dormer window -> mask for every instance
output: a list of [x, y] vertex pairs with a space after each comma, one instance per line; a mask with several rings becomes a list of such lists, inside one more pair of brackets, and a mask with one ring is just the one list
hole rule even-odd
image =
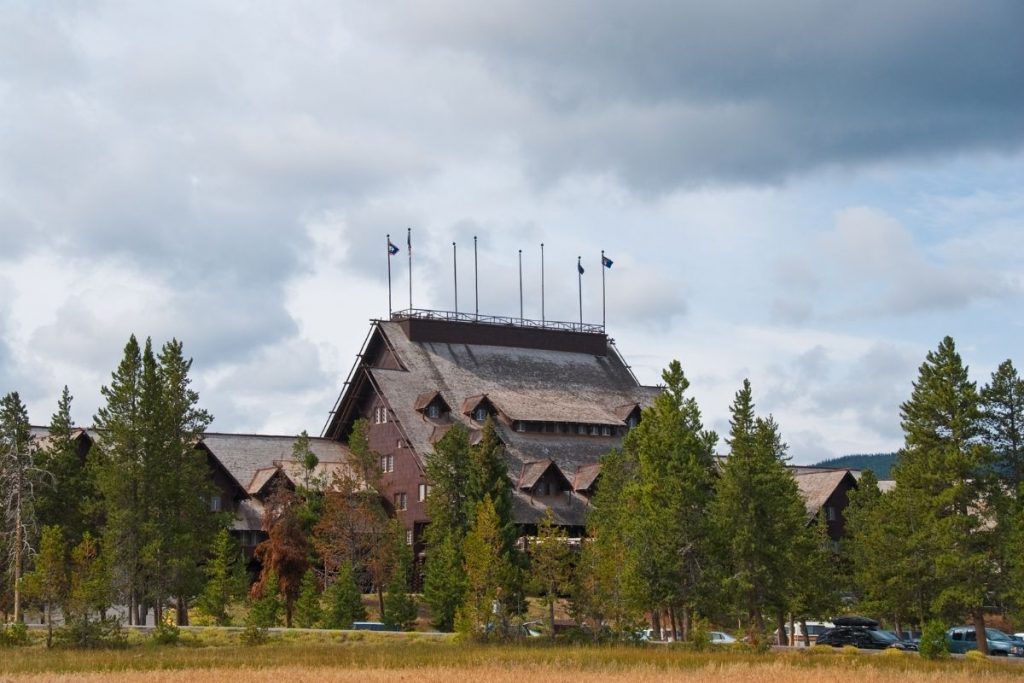
[[441, 411], [440, 406], [435, 402], [427, 406], [426, 413], [428, 418], [436, 419], [440, 417]]
[[482, 405], [480, 405], [473, 410], [472, 417], [474, 421], [482, 422], [486, 420], [489, 414], [489, 413], [486, 407]]
[[637, 427], [639, 420], [637, 413], [632, 413], [627, 419], [626, 424], [627, 422], [627, 427], [631, 429]]
[[417, 397], [414, 405], [414, 409], [419, 412], [426, 418], [435, 420], [443, 418], [450, 410], [449, 406], [439, 392], [435, 390], [422, 393]]

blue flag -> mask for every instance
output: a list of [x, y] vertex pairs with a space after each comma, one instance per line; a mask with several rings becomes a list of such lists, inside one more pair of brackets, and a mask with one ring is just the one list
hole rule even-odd
[[578, 259], [577, 269], [578, 267], [578, 273], [582, 275], [585, 272], [584, 269]]
[[399, 248], [395, 245], [389, 240], [388, 243], [388, 254], [392, 256], [399, 252]]
[[611, 268], [613, 264], [613, 261], [609, 258], [603, 255], [602, 256], [602, 265], [607, 268]]

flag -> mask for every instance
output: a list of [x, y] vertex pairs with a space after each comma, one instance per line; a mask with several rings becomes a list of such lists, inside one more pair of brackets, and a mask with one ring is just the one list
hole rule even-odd
[[606, 256], [602, 255], [602, 265], [606, 268], [611, 268], [613, 264], [612, 260]]
[[401, 250], [388, 239], [388, 253], [391, 257], [396, 254]]
[[407, 244], [408, 252], [411, 256], [411, 231], [410, 229], [407, 233]]
[[578, 267], [578, 273], [582, 275], [585, 271], [578, 259], [577, 269]]

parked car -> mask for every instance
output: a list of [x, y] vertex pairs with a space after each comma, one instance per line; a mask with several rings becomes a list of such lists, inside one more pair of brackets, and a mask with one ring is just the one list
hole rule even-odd
[[[989, 655], [998, 656], [1005, 656], [1024, 657], [1024, 645], [1010, 636], [995, 628], [985, 628]], [[948, 648], [951, 653], [964, 653], [968, 651], [977, 649], [976, 630], [974, 626], [959, 626], [948, 629], [946, 633], [946, 640]]]
[[888, 631], [862, 626], [837, 626], [818, 637], [817, 644], [838, 647], [849, 645], [862, 649], [895, 649], [912, 651], [919, 649], [914, 644], [900, 639]]
[[727, 633], [719, 631], [710, 631], [709, 634], [711, 644], [718, 645], [728, 645], [737, 642], [737, 639]]
[[[803, 624], [806, 625], [807, 640], [813, 646], [817, 640], [818, 636], [835, 627], [835, 623], [829, 622], [808, 621]], [[804, 645], [804, 630], [803, 625], [799, 622], [795, 622], [795, 636], [791, 637], [790, 630], [790, 625], [786, 623], [785, 630], [787, 637], [791, 645], [801, 646]], [[774, 634], [777, 640], [778, 632], [778, 628]]]

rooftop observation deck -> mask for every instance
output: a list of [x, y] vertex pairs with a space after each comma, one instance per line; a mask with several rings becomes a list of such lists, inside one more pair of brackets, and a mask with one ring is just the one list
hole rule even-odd
[[599, 356], [607, 356], [609, 342], [603, 325], [585, 323], [531, 319], [516, 317], [483, 315], [471, 313], [423, 309], [407, 309], [391, 313], [390, 320], [399, 324], [410, 341], [432, 343], [455, 343], [526, 348], [583, 353]]

